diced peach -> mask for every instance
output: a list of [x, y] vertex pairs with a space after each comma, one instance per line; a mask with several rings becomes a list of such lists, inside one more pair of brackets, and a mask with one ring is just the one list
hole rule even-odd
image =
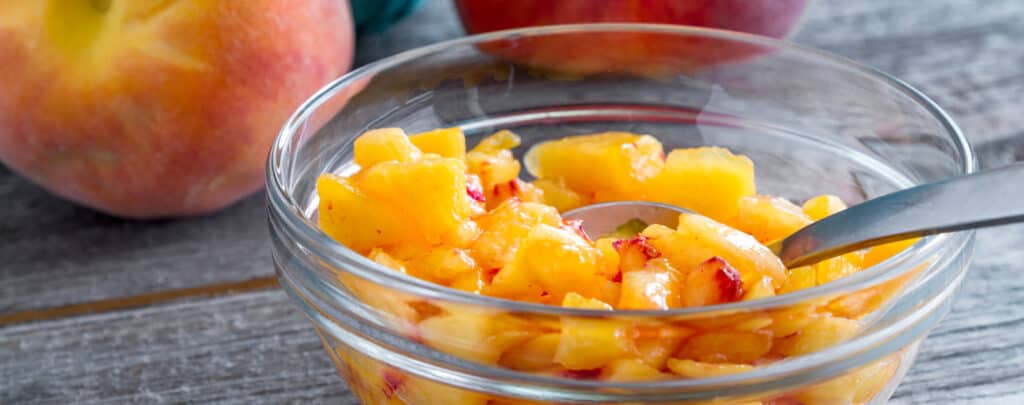
[[753, 236], [762, 243], [768, 243], [788, 236], [812, 222], [811, 218], [804, 214], [801, 208], [782, 198], [767, 196], [744, 196], [739, 199], [738, 212], [736, 223], [737, 228]]
[[520, 168], [520, 164], [514, 157], [510, 150], [519, 144], [519, 137], [510, 131], [500, 131], [482, 140], [466, 156], [467, 169], [470, 174], [479, 175], [485, 192], [491, 192], [497, 184], [505, 184], [518, 178]]
[[599, 250], [599, 264], [595, 273], [610, 280], [616, 280], [620, 279], [621, 275], [619, 268], [620, 264], [620, 257], [618, 251], [615, 247], [616, 239], [608, 238], [602, 238], [595, 241], [594, 246]]
[[772, 285], [772, 279], [768, 277], [762, 277], [745, 288], [745, 293], [743, 296], [742, 300], [747, 301], [771, 297], [776, 295], [776, 291]]
[[795, 334], [777, 341], [773, 351], [788, 356], [795, 356], [814, 352], [840, 343], [856, 335], [861, 329], [861, 324], [853, 320], [835, 317], [814, 317]]
[[388, 254], [381, 249], [376, 248], [371, 250], [367, 256], [369, 259], [401, 273], [408, 273], [406, 266], [404, 262]]
[[739, 321], [734, 324], [729, 326], [730, 329], [738, 331], [744, 331], [755, 332], [764, 330], [770, 333], [772, 331], [769, 328], [774, 322], [771, 317], [765, 315], [763, 316], [755, 316], [745, 320]]
[[873, 364], [866, 366], [855, 372], [855, 378], [860, 379], [852, 384], [856, 386], [853, 399], [855, 403], [867, 403], [875, 397], [891, 380], [897, 371], [901, 361], [900, 356], [902, 352], [898, 352]]
[[511, 263], [501, 268], [500, 268], [488, 286], [484, 288], [483, 292], [485, 295], [515, 300], [532, 302], [547, 303], [550, 299], [550, 295], [548, 295], [534, 278], [529, 269]]
[[[860, 268], [852, 262], [857, 259], [851, 259], [849, 255], [842, 255], [819, 262], [812, 265], [815, 272], [815, 277], [817, 285], [821, 285], [850, 275], [860, 270]], [[851, 255], [856, 256], [856, 251]]]
[[829, 302], [826, 307], [833, 315], [852, 319], [858, 319], [878, 309], [887, 302], [905, 286], [908, 281], [914, 277], [921, 271], [922, 267], [893, 279], [872, 287], [859, 291], [842, 295]]
[[[555, 362], [570, 370], [586, 370], [598, 368], [615, 359], [623, 357], [630, 353], [630, 344], [626, 326], [620, 322], [612, 319], [596, 319], [563, 317], [559, 344], [554, 357]], [[596, 299], [589, 299], [574, 293], [568, 293], [562, 303], [563, 307], [604, 310], [611, 311], [613, 307]]]
[[521, 141], [520, 137], [511, 131], [507, 130], [501, 130], [482, 139], [471, 151], [476, 152], [492, 154], [504, 150], [510, 150], [520, 145]]
[[837, 196], [824, 194], [814, 197], [805, 201], [802, 207], [802, 211], [813, 220], [817, 221], [847, 208], [846, 204]]
[[506, 200], [514, 198], [523, 201], [542, 203], [544, 200], [543, 191], [529, 183], [518, 179], [514, 179], [507, 182], [493, 185], [486, 193], [486, 206], [489, 208], [494, 208]]
[[467, 174], [467, 183], [466, 192], [471, 201], [471, 216], [474, 217], [486, 213], [486, 193], [485, 193], [479, 176], [472, 174]]
[[867, 268], [883, 261], [905, 250], [920, 240], [920, 238], [913, 238], [879, 245], [869, 248], [864, 256], [862, 264], [862, 268]]
[[788, 283], [780, 288], [778, 292], [782, 294], [813, 287], [817, 285], [817, 270], [813, 265], [808, 265], [789, 269], [787, 270], [788, 278]]
[[399, 213], [416, 213], [416, 215], [403, 215], [403, 221], [409, 237], [433, 245], [438, 244], [461, 245], [474, 237], [475, 224], [468, 221], [472, 210], [467, 192], [466, 168], [461, 160], [450, 158], [436, 158], [410, 162], [382, 162], [362, 171], [358, 177], [356, 186], [374, 201], [385, 203]]
[[635, 328], [633, 332], [634, 336], [633, 345], [636, 357], [655, 369], [663, 369], [667, 360], [674, 354], [685, 339], [695, 333], [691, 330], [675, 326], [659, 324], [644, 328]]
[[816, 306], [810, 305], [797, 305], [772, 311], [771, 316], [773, 321], [769, 328], [776, 337], [781, 338], [785, 338], [797, 333], [807, 325], [815, 317], [819, 316], [815, 314]]
[[320, 176], [317, 182], [317, 192], [319, 196], [318, 221], [320, 228], [332, 238], [358, 252], [365, 253], [374, 247], [387, 246], [399, 243], [406, 238], [406, 226], [397, 213], [378, 203], [357, 190], [347, 179], [331, 174], [325, 174]]
[[502, 366], [508, 367], [516, 370], [531, 371], [547, 370], [556, 365], [554, 358], [561, 336], [559, 333], [546, 333], [535, 337], [517, 346], [508, 349], [502, 356], [499, 362]]
[[604, 369], [601, 376], [605, 381], [620, 382], [657, 381], [670, 379], [674, 376], [664, 373], [640, 360], [631, 359], [620, 359], [614, 360], [607, 365]]
[[650, 182], [650, 198], [657, 201], [680, 206], [710, 217], [716, 220], [728, 223], [737, 215], [739, 198], [755, 194], [754, 166], [746, 156], [732, 154], [728, 149], [713, 147], [702, 147], [689, 149], [676, 149], [669, 153], [664, 164], [664, 170]]
[[[401, 331], [404, 335], [409, 336], [414, 334], [415, 323], [420, 320], [420, 313], [410, 304], [411, 298], [387, 288], [359, 278], [350, 274], [340, 274], [338, 280], [364, 304], [375, 312], [377, 316], [385, 320], [393, 327]], [[375, 260], [382, 260], [379, 256]]]
[[618, 303], [620, 299], [622, 287], [621, 283], [609, 280], [599, 276], [598, 281], [598, 290], [595, 297], [603, 302], [611, 302]]
[[682, 270], [695, 268], [700, 264], [715, 256], [720, 256], [739, 272], [743, 280], [758, 280], [762, 275], [772, 278], [773, 285], [777, 288], [786, 282], [785, 268], [779, 259], [767, 248], [751, 236], [703, 216], [692, 214], [682, 214], [679, 219], [679, 227], [675, 230], [659, 225], [649, 226], [642, 234], [651, 238], [651, 243], [666, 257], [670, 260], [675, 268]]
[[741, 373], [751, 371], [755, 367], [745, 364], [713, 363], [700, 362], [688, 359], [678, 359], [672, 358], [667, 361], [667, 366], [673, 373], [683, 377], [696, 379], [699, 378], [708, 378]]
[[876, 362], [827, 381], [808, 387], [793, 394], [794, 398], [807, 404], [840, 404], [863, 403], [869, 401], [876, 394], [895, 372], [898, 362], [891, 359], [883, 359], [882, 361]]
[[703, 306], [719, 304], [737, 301], [743, 297], [744, 293], [743, 287], [739, 272], [723, 259], [715, 256], [696, 267], [686, 272], [684, 276], [684, 287], [681, 293], [681, 305], [686, 306]]
[[406, 379], [402, 385], [399, 396], [405, 404], [447, 404], [470, 405], [487, 405], [489, 400], [487, 395], [451, 386], [417, 377], [410, 376], [406, 376]]
[[546, 204], [554, 207], [560, 212], [564, 212], [581, 206], [585, 204], [584, 199], [579, 194], [556, 181], [545, 179], [538, 179], [531, 184], [542, 191], [543, 201]]
[[382, 128], [366, 131], [354, 141], [354, 155], [356, 164], [365, 169], [382, 162], [410, 162], [420, 159], [421, 151], [409, 140], [404, 131], [398, 128]]
[[425, 153], [431, 153], [446, 157], [461, 159], [465, 158], [466, 150], [466, 143], [464, 134], [460, 128], [455, 127], [451, 128], [442, 128], [416, 134], [409, 136], [409, 141], [421, 151]]
[[557, 212], [551, 207], [533, 203], [509, 200], [475, 220], [483, 231], [470, 247], [479, 266], [485, 269], [501, 268], [511, 261], [521, 242], [535, 226], [542, 224], [552, 226], [557, 226], [561, 225], [561, 219]]
[[638, 235], [629, 239], [617, 240], [612, 245], [618, 253], [619, 257], [619, 270], [624, 273], [643, 269], [646, 263], [650, 260], [661, 256], [661, 254], [651, 243], [649, 237], [642, 235]]
[[483, 271], [479, 269], [473, 269], [472, 271], [461, 273], [453, 278], [448, 285], [450, 287], [455, 289], [478, 294], [481, 293], [490, 281], [486, 279]]
[[406, 263], [408, 271], [417, 277], [437, 283], [447, 284], [461, 275], [474, 272], [476, 268], [474, 260], [465, 249], [446, 247], [436, 247], [409, 259]]
[[529, 172], [538, 178], [558, 182], [585, 196], [594, 196], [599, 200], [609, 200], [627, 196], [636, 197], [644, 192], [644, 182], [658, 174], [663, 166], [663, 152], [661, 144], [653, 137], [621, 132], [607, 132], [595, 134], [574, 136], [538, 144], [529, 150], [524, 160]]
[[497, 317], [492, 314], [472, 312], [468, 310], [460, 310], [425, 319], [418, 325], [421, 338], [430, 346], [440, 351], [465, 359], [491, 365], [496, 364], [506, 349], [522, 343], [535, 335], [527, 325], [511, 321], [508, 317]]
[[653, 309], [668, 309], [680, 306], [681, 300], [679, 287], [678, 272], [664, 259], [655, 259], [650, 261], [640, 270], [623, 272], [621, 285], [622, 289], [617, 308], [622, 309], [648, 310]]
[[[399, 396], [399, 390], [403, 389], [406, 378], [401, 372], [355, 351], [340, 349], [329, 349], [332, 359], [341, 365], [342, 373], [346, 378], [350, 389], [363, 401], [371, 401], [375, 403], [394, 405], [403, 404]], [[321, 333], [321, 340], [325, 341]]]
[[527, 270], [540, 287], [556, 302], [560, 302], [567, 293], [574, 292], [591, 297], [597, 296], [603, 279], [595, 273], [599, 252], [575, 232], [546, 225], [538, 225], [532, 229], [517, 251], [513, 264], [517, 268]]
[[691, 359], [703, 362], [718, 363], [752, 363], [762, 358], [772, 349], [772, 334], [763, 332], [717, 331], [710, 331], [693, 336], [686, 340], [677, 352], [679, 358]]

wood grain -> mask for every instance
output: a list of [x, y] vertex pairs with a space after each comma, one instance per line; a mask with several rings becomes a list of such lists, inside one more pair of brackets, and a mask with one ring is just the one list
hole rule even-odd
[[355, 403], [344, 388], [344, 384], [331, 366], [310, 324], [280, 289], [212, 299], [177, 303], [130, 311], [94, 315], [0, 329], [0, 403], [185, 403], [319, 403], [328, 402]]
[[[104, 403], [146, 402], [301, 403], [355, 403], [330, 364], [309, 322], [279, 289], [231, 296], [167, 304], [154, 307], [0, 328], [0, 403], [37, 404], [75, 402]], [[951, 314], [923, 345], [918, 360], [893, 398], [893, 404], [1009, 404], [1024, 397], [1024, 350], [1024, 278], [1017, 277], [1024, 254], [1007, 234], [1023, 234], [1024, 226], [989, 229], [981, 233], [974, 268]]]

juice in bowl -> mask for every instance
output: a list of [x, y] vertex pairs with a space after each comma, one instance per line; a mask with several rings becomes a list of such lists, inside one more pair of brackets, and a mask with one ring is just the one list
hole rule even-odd
[[[975, 170], [973, 153], [956, 126], [929, 100], [897, 80], [844, 60], [771, 39], [706, 29], [627, 24], [544, 27], [483, 34], [407, 52], [357, 70], [325, 88], [302, 107], [283, 129], [269, 159], [268, 186], [275, 263], [283, 286], [309, 316], [342, 377], [363, 403], [451, 404], [588, 403], [842, 404], [886, 402], [914, 359], [920, 342], [947, 312], [972, 255], [973, 233], [960, 232], [868, 248], [808, 266], [787, 269], [763, 244], [844, 207], [903, 187]], [[677, 227], [628, 222], [609, 235], [589, 235], [559, 214], [578, 206], [617, 199], [670, 203], [696, 212], [681, 217]], [[550, 58], [528, 58], [529, 49], [546, 43], [580, 43], [572, 63], [553, 65]], [[610, 61], [617, 46], [635, 46], [637, 39], [673, 40], [702, 47], [662, 47], [658, 54], [627, 52]], [[714, 61], [701, 54], [711, 48], [757, 50], [742, 58]]]

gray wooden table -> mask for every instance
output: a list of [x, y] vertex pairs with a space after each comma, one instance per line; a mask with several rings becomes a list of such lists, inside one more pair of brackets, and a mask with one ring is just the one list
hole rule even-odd
[[[256, 195], [218, 214], [186, 220], [137, 222], [115, 219], [62, 202], [0, 167], [0, 404], [27, 403], [223, 402], [228, 403], [356, 403], [326, 359], [315, 333], [273, 280], [262, 195]], [[926, 2], [883, 0], [818, 0], [795, 41], [850, 57], [900, 77], [927, 93], [952, 114], [977, 146], [986, 167], [1024, 159], [1024, 7], [1019, 0], [930, 0]], [[1024, 226], [1009, 226], [980, 232], [975, 264], [953, 311], [923, 346], [919, 359], [893, 398], [894, 403], [1021, 404], [1024, 394]], [[448, 0], [429, 0], [416, 13], [387, 33], [360, 38], [357, 65], [409, 48], [462, 35]]]

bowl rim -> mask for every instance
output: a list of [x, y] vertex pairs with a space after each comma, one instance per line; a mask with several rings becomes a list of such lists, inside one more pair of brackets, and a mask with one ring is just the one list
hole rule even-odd
[[289, 234], [305, 246], [317, 246], [315, 253], [327, 264], [344, 270], [372, 283], [419, 297], [500, 310], [544, 315], [592, 318], [605, 318], [611, 315], [620, 318], [682, 317], [713, 313], [729, 313], [782, 308], [817, 298], [855, 291], [899, 277], [942, 249], [957, 251], [966, 245], [974, 231], [965, 231], [929, 236], [902, 252], [857, 273], [829, 283], [767, 298], [706, 306], [678, 308], [666, 310], [604, 310], [572, 308], [518, 301], [475, 294], [454, 289], [394, 271], [363, 256], [331, 238], [306, 217], [285, 186], [281, 166], [292, 147], [293, 136], [307, 124], [310, 117], [323, 105], [344, 90], [383, 71], [428, 55], [459, 47], [473, 46], [483, 42], [549, 35], [608, 32], [653, 33], [684, 35], [720, 39], [782, 49], [825, 64], [884, 83], [919, 105], [944, 128], [955, 148], [962, 175], [978, 171], [977, 160], [971, 144], [958, 126], [946, 112], [927, 96], [903, 81], [877, 69], [825, 51], [796, 44], [792, 42], [745, 33], [700, 27], [637, 23], [600, 23], [555, 25], [504, 30], [466, 36], [413, 49], [362, 66], [325, 85], [299, 106], [282, 127], [272, 145], [266, 164], [268, 204], [271, 215], [276, 215]]

